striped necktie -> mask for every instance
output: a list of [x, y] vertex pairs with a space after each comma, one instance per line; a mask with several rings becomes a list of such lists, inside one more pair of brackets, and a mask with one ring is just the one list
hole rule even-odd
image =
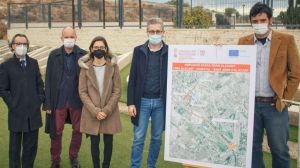
[[21, 67], [24, 68], [26, 67], [26, 63], [25, 60], [21, 60], [20, 63], [21, 63]]

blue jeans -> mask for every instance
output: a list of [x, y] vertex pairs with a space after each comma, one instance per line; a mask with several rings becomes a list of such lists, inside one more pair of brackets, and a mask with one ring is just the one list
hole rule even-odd
[[143, 153], [144, 143], [147, 131], [149, 119], [151, 115], [151, 140], [149, 148], [148, 158], [147, 162], [148, 168], [155, 168], [155, 165], [159, 154], [162, 138], [162, 134], [164, 126], [164, 113], [162, 100], [160, 98], [156, 99], [152, 99], [142, 98], [141, 101], [141, 105], [139, 115], [139, 121], [138, 126], [134, 126], [134, 138], [132, 147], [131, 162], [131, 168], [140, 168], [141, 166], [142, 157]]
[[265, 128], [267, 134], [268, 144], [270, 148], [272, 156], [272, 168], [290, 168], [290, 160], [289, 149], [287, 144], [289, 137], [289, 122], [288, 111], [286, 107], [282, 112], [278, 112], [275, 107], [269, 103], [255, 102], [254, 128], [253, 139], [252, 168], [263, 168], [265, 167], [263, 159], [262, 144], [263, 143], [264, 129]]

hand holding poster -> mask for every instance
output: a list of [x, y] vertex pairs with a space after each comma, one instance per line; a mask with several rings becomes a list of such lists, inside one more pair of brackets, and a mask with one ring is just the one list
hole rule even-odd
[[255, 81], [256, 47], [252, 46], [224, 45], [225, 46], [205, 45], [170, 45], [169, 50], [167, 104], [166, 127], [165, 161], [166, 160], [202, 166], [231, 168], [246, 167], [251, 167], [251, 159], [254, 106], [255, 88]]

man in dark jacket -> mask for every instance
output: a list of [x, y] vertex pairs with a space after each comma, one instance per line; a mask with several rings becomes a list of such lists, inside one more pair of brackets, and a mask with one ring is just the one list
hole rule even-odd
[[62, 141], [62, 134], [65, 122], [68, 117], [71, 121], [73, 130], [72, 134], [72, 138], [69, 150], [69, 156], [72, 167], [80, 167], [77, 158], [81, 143], [82, 136], [80, 132], [80, 121], [82, 105], [78, 92], [78, 81], [80, 69], [77, 63], [79, 58], [88, 53], [76, 45], [75, 46], [76, 37], [76, 33], [74, 29], [70, 27], [63, 28], [61, 40], [62, 40], [63, 44], [60, 48], [53, 50], [50, 54], [48, 59], [46, 73], [45, 90], [46, 94], [45, 107], [47, 113], [47, 117], [46, 132], [50, 133], [51, 141], [51, 157], [52, 163], [51, 167], [55, 168], [59, 167]]
[[[29, 46], [28, 38], [23, 34], [17, 34], [12, 38], [12, 42], [10, 45], [11, 51], [14, 53], [12, 57], [7, 60], [0, 65], [0, 96], [2, 97], [8, 108], [8, 127], [10, 135], [9, 140], [9, 168], [30, 168], [34, 167], [34, 161], [37, 153], [38, 137], [39, 128], [42, 126], [42, 121], [40, 107], [44, 99], [44, 84], [41, 77], [37, 60], [28, 57], [27, 53]], [[23, 147], [22, 152], [22, 162], [20, 158], [21, 146]]]
[[149, 40], [145, 44], [135, 47], [132, 61], [128, 86], [128, 98], [127, 103], [128, 107], [128, 111], [131, 116], [132, 122], [134, 125], [134, 138], [131, 157], [131, 168], [137, 168], [141, 167], [142, 156], [145, 138], [148, 126], [149, 119], [151, 116], [151, 139], [148, 156], [148, 168], [154, 168], [159, 154], [162, 138], [162, 134], [165, 122], [166, 102], [167, 71], [168, 53], [168, 47], [162, 40], [164, 29], [162, 20], [158, 18], [149, 19], [147, 26], [147, 32]]

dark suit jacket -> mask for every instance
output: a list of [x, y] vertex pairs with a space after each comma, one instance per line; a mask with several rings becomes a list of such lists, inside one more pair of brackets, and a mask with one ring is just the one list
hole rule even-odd
[[[281, 100], [284, 99], [292, 100], [298, 88], [300, 80], [300, 66], [299, 55], [295, 40], [292, 35], [285, 34], [274, 31], [273, 30], [272, 35], [270, 54], [269, 67], [269, 81], [271, 86], [275, 93], [277, 98], [276, 105], [276, 109], [281, 112], [284, 109], [285, 105]], [[254, 35], [252, 34], [247, 36], [240, 38], [238, 44], [243, 45], [254, 45]]]
[[[145, 44], [135, 47], [134, 49], [131, 67], [128, 85], [127, 98], [127, 105], [135, 105], [137, 112], [137, 113], [136, 117], [131, 117], [131, 120], [133, 124], [138, 125], [140, 106], [141, 99], [144, 91], [144, 87], [148, 60], [149, 55], [148, 54], [148, 40]], [[164, 42], [161, 54], [161, 62], [160, 73], [161, 77], [160, 86], [160, 95], [163, 101], [164, 105], [164, 114], [166, 111], [166, 99], [167, 79], [167, 75], [168, 53], [168, 46]]]
[[0, 65], [0, 96], [2, 97], [8, 108], [8, 127], [10, 131], [19, 132], [25, 132], [35, 130], [41, 127], [42, 123], [40, 107], [44, 99], [44, 84], [41, 77], [37, 60], [26, 56], [27, 66], [24, 68], [22, 68], [19, 60], [14, 56], [7, 60]]
[[[51, 110], [52, 114], [55, 112], [58, 102], [59, 91], [60, 89], [63, 75], [64, 61], [63, 55], [64, 51], [64, 46], [60, 46], [62, 47], [56, 49], [51, 52], [48, 59], [46, 71], [45, 88], [45, 95], [46, 97], [44, 107], [45, 110]], [[75, 53], [76, 73], [76, 78], [74, 82], [76, 85], [77, 90], [78, 90], [78, 82], [79, 78], [80, 68], [77, 63], [79, 58], [87, 54], [88, 53], [84, 50], [75, 45], [73, 49], [74, 55]], [[46, 122], [45, 132], [50, 133], [50, 137], [54, 137], [56, 133], [55, 128], [55, 124], [54, 115], [49, 115], [47, 115]], [[73, 96], [77, 96], [80, 101], [79, 93], [77, 92]], [[81, 103], [81, 107], [82, 107], [82, 103], [80, 102]]]

